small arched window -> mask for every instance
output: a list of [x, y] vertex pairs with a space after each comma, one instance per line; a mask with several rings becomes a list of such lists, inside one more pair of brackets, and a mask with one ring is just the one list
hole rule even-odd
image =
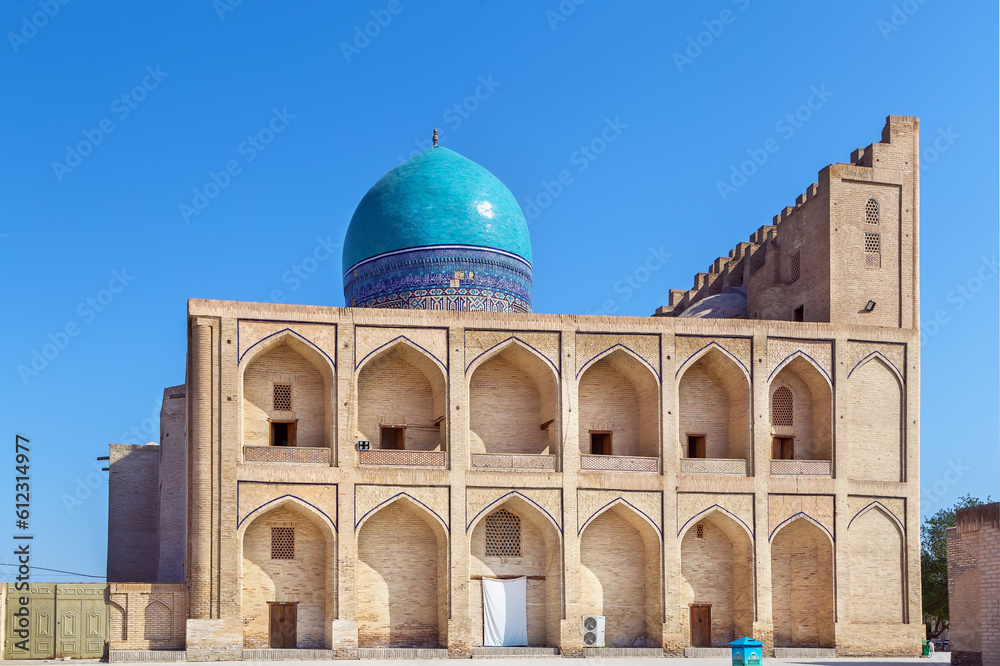
[[793, 395], [789, 388], [782, 386], [776, 389], [772, 396], [771, 423], [776, 426], [793, 426]]
[[879, 224], [880, 218], [879, 203], [873, 198], [869, 198], [866, 203], [865, 210], [865, 221], [869, 224]]

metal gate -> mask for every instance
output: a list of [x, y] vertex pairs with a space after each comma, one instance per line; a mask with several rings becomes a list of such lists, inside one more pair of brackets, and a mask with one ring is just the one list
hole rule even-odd
[[5, 644], [4, 657], [8, 659], [99, 658], [104, 656], [108, 639], [107, 584], [51, 584], [37, 583], [31, 585], [28, 591], [18, 592], [13, 584], [7, 584], [7, 603], [5, 611]]

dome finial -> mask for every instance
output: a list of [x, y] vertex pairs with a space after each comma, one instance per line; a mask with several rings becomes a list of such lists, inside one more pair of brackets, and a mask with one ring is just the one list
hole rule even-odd
[[438, 130], [434, 128], [433, 133], [432, 141], [433, 143], [433, 147], [437, 147], [438, 143]]

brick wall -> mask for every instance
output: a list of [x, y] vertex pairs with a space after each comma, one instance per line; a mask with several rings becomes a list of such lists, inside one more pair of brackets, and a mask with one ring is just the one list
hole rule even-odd
[[159, 502], [158, 491], [160, 446], [154, 445], [125, 445], [113, 444], [110, 448], [108, 551], [107, 581], [112, 582], [154, 582], [157, 578], [157, 565], [159, 550]]
[[[323, 532], [306, 517], [287, 508], [277, 508], [257, 517], [244, 533], [243, 543], [242, 596], [242, 618], [244, 623], [243, 644], [246, 648], [269, 648], [269, 629], [270, 625], [268, 601], [295, 602], [297, 626], [296, 644], [300, 648], [321, 649], [325, 647], [326, 622], [329, 593], [327, 589], [328, 547]], [[294, 559], [272, 559], [271, 543], [273, 527], [291, 527], [294, 531]]]
[[[362, 369], [358, 377], [358, 438], [370, 440], [376, 448], [380, 446], [380, 425], [405, 425], [405, 449], [424, 451], [442, 450], [442, 426], [435, 421], [444, 416], [444, 386], [440, 371], [433, 367], [421, 368], [409, 361], [404, 353], [409, 347], [398, 347], [393, 351], [369, 361]], [[432, 386], [431, 378], [436, 380]]]
[[679, 385], [679, 443], [682, 457], [687, 455], [687, 434], [705, 435], [706, 439], [706, 458], [746, 458], [748, 454], [747, 445], [749, 436], [748, 413], [748, 391], [744, 377], [733, 361], [715, 349], [711, 349], [684, 372]]
[[832, 460], [832, 435], [831, 431], [832, 393], [829, 384], [815, 367], [799, 356], [791, 361], [774, 377], [769, 388], [769, 408], [772, 404], [774, 392], [779, 386], [786, 386], [793, 394], [793, 426], [775, 426], [771, 416], [772, 432], [775, 436], [794, 436], [794, 458], [798, 460]]
[[[685, 633], [690, 641], [689, 605], [693, 603], [710, 603], [712, 607], [712, 644], [717, 647], [723, 647], [737, 637], [749, 634], [752, 617], [752, 574], [749, 538], [738, 534], [739, 528], [734, 525], [722, 524], [733, 522], [716, 513], [688, 527], [681, 543], [681, 566], [680, 599]], [[703, 525], [703, 538], [697, 538], [698, 524]]]
[[527, 624], [529, 645], [535, 647], [551, 645], [552, 634], [558, 632], [560, 601], [560, 564], [557, 545], [558, 539], [552, 527], [530, 509], [515, 501], [504, 503], [503, 508], [521, 517], [521, 540], [522, 558], [486, 557], [484, 517], [479, 521], [471, 534], [469, 545], [470, 563], [469, 607], [472, 627], [476, 627], [475, 645], [482, 645], [483, 609], [482, 577], [527, 576]]
[[854, 519], [847, 534], [848, 546], [848, 563], [850, 574], [849, 599], [850, 621], [857, 624], [878, 624], [899, 623], [903, 621], [902, 573], [901, 564], [902, 543], [899, 532], [894, 523], [878, 508], [871, 509]]
[[443, 530], [430, 523], [433, 518], [425, 515], [405, 501], [395, 501], [368, 518], [358, 531], [357, 597], [359, 646], [363, 648], [388, 647], [411, 647], [436, 648], [441, 642], [441, 632], [446, 626], [446, 548]]
[[[269, 419], [288, 420], [297, 420], [296, 433], [296, 446], [318, 447], [327, 446], [326, 435], [327, 428], [326, 407], [329, 397], [323, 375], [304, 357], [289, 346], [279, 345], [254, 358], [246, 368], [243, 378], [243, 446], [267, 446], [270, 442]], [[292, 385], [292, 411], [280, 411], [273, 409], [273, 387], [275, 383], [287, 383]]]
[[834, 579], [832, 546], [828, 537], [817, 527], [802, 518], [787, 524], [774, 536], [771, 546], [771, 568], [774, 645], [780, 647], [834, 647], [835, 639], [834, 627], [835, 619], [833, 577]]
[[579, 379], [579, 446], [582, 453], [590, 454], [590, 430], [613, 430], [613, 455], [657, 457], [659, 448], [658, 399], [658, 384], [651, 372], [633, 357], [620, 350], [592, 364]]
[[[554, 393], [554, 378], [545, 378], [545, 368], [538, 369], [516, 362], [518, 358], [503, 354], [487, 361], [476, 369], [470, 382], [469, 394], [470, 406], [470, 452], [538, 454], [553, 453], [556, 449], [550, 446], [550, 436], [540, 426], [555, 416], [553, 399], [543, 400], [543, 396]], [[550, 424], [549, 429], [555, 431], [555, 426]]]
[[850, 451], [849, 474], [852, 479], [880, 481], [901, 481], [901, 448], [901, 388], [896, 376], [878, 359], [866, 363], [852, 373], [848, 383], [846, 401], [842, 408], [845, 414], [845, 432], [842, 441]]
[[947, 530], [947, 546], [951, 644], [953, 664], [1000, 664], [1000, 502], [956, 511], [956, 527]]
[[109, 650], [182, 650], [185, 646], [186, 593], [184, 584], [157, 584], [111, 583], [109, 587]]
[[648, 525], [646, 538], [620, 514], [614, 507], [589, 523], [582, 536], [580, 547], [581, 573], [581, 615], [602, 615], [606, 617], [606, 645], [613, 647], [640, 647], [659, 645], [659, 537]]
[[184, 581], [184, 559], [186, 548], [187, 486], [186, 403], [186, 387], [182, 385], [165, 389], [160, 415], [160, 456], [158, 469], [159, 481], [159, 546], [157, 582], [180, 583]]

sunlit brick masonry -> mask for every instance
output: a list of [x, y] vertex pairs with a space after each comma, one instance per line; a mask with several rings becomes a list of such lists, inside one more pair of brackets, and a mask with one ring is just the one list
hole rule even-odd
[[[649, 318], [531, 313], [531, 251], [524, 217], [509, 191], [484, 168], [440, 146], [428, 148], [386, 175], [360, 202], [344, 243], [345, 308], [200, 300], [188, 301], [188, 350], [183, 384], [165, 389], [159, 445], [111, 447], [108, 579], [111, 584], [111, 650], [157, 658], [152, 651], [185, 649], [190, 661], [263, 659], [294, 649], [329, 658], [378, 655], [385, 647], [427, 650], [412, 654], [466, 657], [484, 649], [483, 579], [525, 577], [527, 645], [565, 655], [707, 655], [744, 634], [765, 642], [765, 655], [917, 655], [921, 637], [919, 537], [918, 120], [890, 115], [880, 141], [853, 152], [849, 163], [828, 165], [797, 200], [719, 259]], [[608, 651], [589, 652], [581, 621], [602, 615]]]

